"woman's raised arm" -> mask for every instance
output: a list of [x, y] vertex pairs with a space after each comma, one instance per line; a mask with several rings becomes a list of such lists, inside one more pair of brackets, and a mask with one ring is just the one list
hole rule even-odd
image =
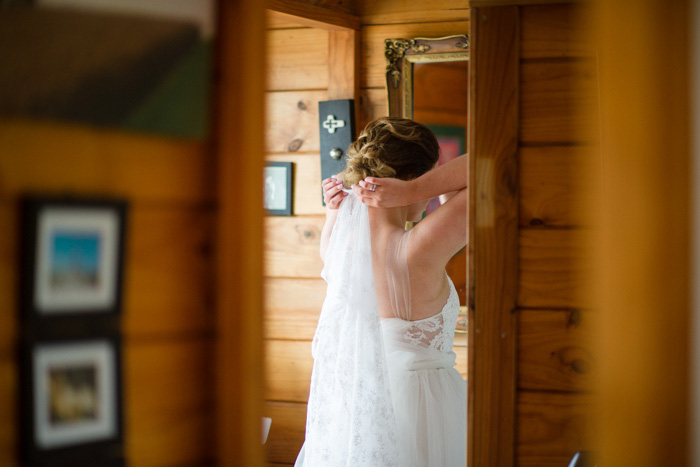
[[466, 154], [452, 160], [430, 171], [415, 179], [407, 181], [391, 178], [385, 178], [367, 177], [352, 188], [365, 205], [376, 207], [392, 207], [408, 205], [423, 200], [429, 199], [445, 193], [459, 191], [467, 186], [467, 170], [468, 158]]

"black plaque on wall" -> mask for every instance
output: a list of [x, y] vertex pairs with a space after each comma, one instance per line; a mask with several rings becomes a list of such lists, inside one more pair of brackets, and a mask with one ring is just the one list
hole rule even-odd
[[355, 126], [354, 103], [352, 99], [319, 102], [319, 123], [321, 170], [322, 180], [332, 176], [344, 170], [346, 162], [345, 153], [355, 137]]

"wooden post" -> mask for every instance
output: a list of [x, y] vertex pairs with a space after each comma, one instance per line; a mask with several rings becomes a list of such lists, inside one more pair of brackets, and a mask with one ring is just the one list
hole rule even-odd
[[600, 311], [599, 343], [600, 389], [600, 424], [598, 431], [602, 465], [627, 466], [691, 465], [688, 455], [689, 314], [690, 240], [689, 177], [690, 173], [689, 86], [689, 1], [644, 0], [632, 3], [616, 0], [598, 0], [595, 23], [598, 27], [601, 105], [601, 131], [603, 202], [593, 208], [599, 217], [602, 227], [597, 238], [596, 273], [595, 282]]
[[518, 261], [518, 200], [516, 156], [518, 139], [518, 94], [519, 26], [518, 7], [472, 8], [470, 26], [472, 50], [470, 68], [470, 198], [473, 244], [471, 238], [473, 277], [469, 279], [475, 286], [474, 307], [470, 312], [469, 335], [469, 363], [468, 438], [467, 442], [468, 466], [514, 466], [515, 418], [515, 380], [516, 308]]
[[219, 38], [215, 128], [218, 191], [217, 204], [216, 294], [217, 326], [217, 423], [218, 461], [221, 466], [247, 465], [253, 466], [264, 465], [261, 440], [261, 423], [263, 382], [262, 309], [262, 261], [263, 237], [262, 178], [263, 162], [265, 26], [264, 3], [256, 0], [228, 0], [219, 2]]

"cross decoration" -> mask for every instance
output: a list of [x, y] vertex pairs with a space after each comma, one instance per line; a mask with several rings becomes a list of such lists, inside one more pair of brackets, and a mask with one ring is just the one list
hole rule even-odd
[[329, 114], [325, 120], [322, 125], [331, 134], [335, 133], [336, 128], [345, 127], [345, 121], [341, 120], [336, 120], [334, 116]]

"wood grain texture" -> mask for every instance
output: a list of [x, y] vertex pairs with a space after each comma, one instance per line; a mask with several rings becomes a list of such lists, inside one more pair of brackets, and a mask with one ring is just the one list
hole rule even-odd
[[571, 308], [590, 307], [592, 302], [590, 286], [586, 279], [590, 271], [590, 239], [591, 231], [577, 230], [521, 229], [519, 236], [519, 271], [518, 306], [529, 308]]
[[389, 25], [370, 25], [362, 28], [362, 42], [361, 73], [360, 88], [384, 88], [386, 84], [386, 78], [385, 39], [394, 38], [400, 38], [411, 39], [417, 37], [440, 37], [458, 34], [467, 34], [469, 30], [469, 21], [434, 22], [425, 22]]
[[212, 357], [214, 346], [210, 339], [193, 339], [178, 341], [134, 342], [127, 340], [124, 346], [124, 385], [126, 440], [126, 454], [133, 463], [140, 465], [200, 464], [212, 460], [214, 448], [211, 433], [214, 422], [214, 364]]
[[360, 16], [363, 27], [369, 25], [399, 24], [444, 21], [460, 21], [469, 19], [469, 0], [463, 0], [386, 0], [382, 1], [370, 0], [357, 0], [353, 2], [356, 13]]
[[523, 62], [520, 68], [520, 142], [528, 144], [588, 143], [597, 143], [599, 136], [594, 123], [598, 115], [598, 99], [596, 62], [592, 60], [566, 60], [550, 62]]
[[305, 434], [306, 412], [306, 404], [300, 403], [266, 402], [263, 411], [263, 415], [272, 419], [268, 440], [265, 446], [266, 450], [266, 455], [268, 462], [289, 464], [293, 464], [304, 441]]
[[[124, 306], [123, 329], [127, 337], [171, 336], [213, 332], [215, 319], [213, 297], [213, 270], [214, 212], [210, 209], [167, 208], [138, 204], [129, 210], [129, 232], [126, 245], [126, 268], [124, 278]], [[162, 250], [167, 244], [167, 251]]]
[[577, 310], [518, 310], [518, 386], [520, 390], [589, 391], [595, 389], [596, 365], [594, 356], [593, 341], [594, 333], [593, 312], [584, 312]]
[[300, 23], [310, 27], [331, 30], [344, 30], [349, 29], [360, 30], [360, 19], [353, 14], [349, 3], [338, 2], [325, 0], [311, 2], [300, 0], [269, 0], [266, 5], [270, 10], [278, 12], [278, 16], [289, 16], [291, 20], [299, 21]]
[[367, 89], [363, 89], [360, 94], [360, 104], [358, 125], [358, 129], [365, 128], [366, 124], [380, 117], [388, 116], [388, 102], [386, 90], [385, 88], [378, 89], [371, 88]]
[[566, 465], [577, 451], [594, 449], [593, 440], [589, 431], [592, 419], [593, 396], [584, 394], [563, 394], [521, 391], [518, 395], [517, 465], [532, 467], [537, 466], [558, 467]]
[[290, 162], [294, 163], [293, 182], [293, 215], [321, 215], [325, 214], [325, 208], [322, 203], [321, 173], [320, 160], [319, 154], [295, 154], [268, 155], [265, 159], [267, 161]]
[[360, 35], [359, 31], [353, 30], [345, 31], [330, 31], [328, 39], [328, 61], [327, 65], [328, 77], [328, 92], [330, 100], [345, 99], [357, 99], [359, 92], [360, 58]]
[[0, 119], [0, 140], [5, 148], [13, 149], [0, 151], [0, 197], [11, 199], [22, 193], [35, 191], [42, 192], [128, 196], [132, 200], [196, 202], [213, 199], [211, 166], [207, 163], [212, 159], [204, 142], [190, 142], [147, 135], [134, 134], [71, 125]]
[[587, 175], [595, 168], [599, 168], [601, 163], [599, 149], [594, 146], [550, 146], [545, 147], [521, 147], [519, 151], [519, 222], [521, 227], [590, 227], [600, 222], [594, 217], [595, 213], [586, 207], [600, 197], [601, 185]]
[[292, 278], [267, 278], [264, 283], [264, 297], [265, 335], [266, 339], [302, 339], [311, 340], [315, 332], [326, 291], [326, 282], [319, 277], [314, 279]]
[[303, 29], [288, 29], [268, 30], [266, 34], [266, 91], [325, 89], [329, 87], [328, 71], [329, 49], [328, 44], [329, 32], [312, 28]]
[[328, 93], [326, 89], [319, 91], [306, 91], [272, 92], [266, 93], [265, 101], [266, 119], [264, 136], [265, 140], [265, 153], [312, 152], [318, 153], [320, 149], [318, 111], [318, 102], [328, 100]]
[[266, 30], [279, 29], [307, 28], [310, 26], [302, 25], [298, 18], [293, 16], [271, 10], [266, 10]]
[[520, 59], [538, 59], [561, 58], [590, 57], [595, 55], [590, 33], [581, 17], [589, 11], [590, 7], [579, 4], [567, 4], [552, 5], [529, 5], [521, 7], [521, 30]]
[[260, 465], [265, 461], [260, 440], [260, 425], [263, 401], [263, 333], [262, 329], [263, 233], [262, 181], [265, 125], [264, 72], [264, 56], [254, 47], [246, 47], [245, 44], [263, 44], [265, 39], [264, 3], [253, 0], [218, 3], [219, 39], [217, 106], [215, 142], [217, 148], [216, 161], [217, 212], [215, 288], [216, 294], [216, 424], [212, 431], [216, 438], [217, 462], [221, 465]]
[[0, 453], [4, 453], [0, 456], [0, 466], [5, 467], [14, 467], [19, 465], [15, 456], [19, 439], [19, 428], [17, 423], [18, 411], [18, 369], [16, 363], [14, 354], [0, 354], [0, 393], [3, 395], [0, 398]]
[[308, 402], [310, 380], [313, 363], [310, 340], [282, 340], [266, 339], [265, 359], [266, 377], [266, 390], [265, 399], [269, 401], [292, 402], [300, 402], [304, 403]]
[[473, 254], [475, 293], [474, 313], [470, 316], [469, 331], [470, 344], [468, 412], [469, 417], [467, 446], [468, 466], [514, 466], [515, 426], [515, 366], [516, 320], [514, 314], [518, 282], [517, 230], [518, 226], [517, 153], [518, 119], [518, 9], [514, 7], [472, 9], [471, 34], [472, 43], [470, 93], [470, 120], [473, 124], [469, 152], [473, 160], [470, 175], [471, 196], [475, 206], [473, 230], [475, 250]]
[[321, 230], [325, 221], [325, 216], [268, 217], [264, 220], [264, 265], [265, 277], [314, 278], [319, 278], [323, 265], [319, 252]]

